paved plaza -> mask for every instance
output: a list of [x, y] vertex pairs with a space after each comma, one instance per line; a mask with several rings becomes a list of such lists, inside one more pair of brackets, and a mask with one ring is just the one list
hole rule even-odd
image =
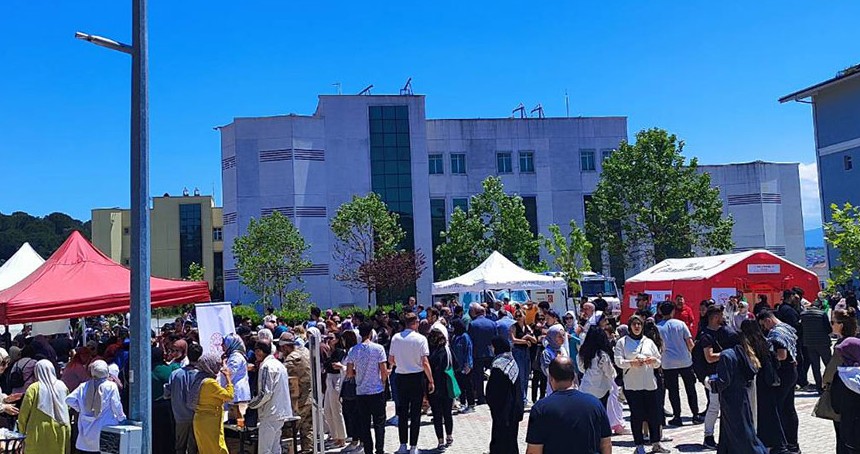
[[[801, 450], [806, 453], [835, 453], [835, 437], [832, 422], [810, 416], [817, 400], [817, 394], [798, 391], [796, 395], [796, 406], [800, 422], [799, 429], [799, 438]], [[454, 416], [454, 444], [444, 452], [456, 454], [482, 454], [488, 452], [490, 436], [491, 419], [487, 405], [477, 407], [476, 412]], [[682, 387], [681, 397], [685, 425], [681, 427], [667, 427], [664, 431], [664, 436], [673, 440], [662, 444], [674, 452], [715, 452], [702, 446], [703, 436], [703, 425], [690, 425], [689, 420], [689, 410]], [[433, 454], [438, 452], [435, 448], [437, 442], [430, 416], [423, 416], [418, 446], [423, 454]], [[632, 436], [629, 434], [612, 436], [613, 453], [632, 453], [635, 447]], [[392, 453], [399, 448], [397, 427], [387, 425], [385, 435], [385, 453]], [[521, 454], [525, 453], [525, 438], [528, 422], [528, 411], [520, 425], [519, 438], [521, 445]], [[704, 411], [705, 400], [704, 389], [698, 384], [700, 411]], [[393, 402], [388, 402], [387, 417], [395, 414]], [[625, 405], [626, 428], [629, 433], [629, 411]], [[328, 452], [337, 453], [339, 449]], [[719, 422], [716, 433], [719, 434]], [[670, 407], [667, 399], [666, 408]]]

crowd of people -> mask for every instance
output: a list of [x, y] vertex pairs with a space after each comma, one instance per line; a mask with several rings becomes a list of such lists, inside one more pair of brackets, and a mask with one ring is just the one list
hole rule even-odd
[[[235, 319], [236, 331], [225, 336], [220, 351], [204, 351], [192, 312], [152, 333], [153, 453], [228, 453], [224, 430], [256, 427], [258, 453], [281, 453], [285, 422], [298, 415], [299, 444], [295, 452], [310, 453], [313, 446], [311, 338], [319, 340], [326, 447], [344, 452], [384, 453], [385, 425], [396, 425], [400, 453], [417, 454], [422, 417], [429, 414], [437, 442], [434, 449], [456, 451], [456, 414], [466, 414], [485, 404], [492, 419], [490, 454], [520, 453], [520, 425], [526, 411], [530, 412], [525, 437], [528, 454], [612, 452], [611, 435], [632, 432], [636, 453], [667, 453], [665, 427], [702, 423], [703, 446], [724, 453], [800, 453], [794, 395], [798, 388], [821, 395], [815, 415], [833, 420], [838, 454], [860, 452], [860, 341], [857, 337], [857, 301], [852, 293], [806, 300], [801, 289], [793, 289], [774, 305], [761, 294], [752, 309], [740, 293], [721, 305], [710, 299], [700, 302], [698, 322], [682, 295], [658, 303], [645, 293], [636, 297], [637, 311], [621, 324], [619, 313], [601, 299], [582, 302], [561, 316], [547, 303], [501, 301], [463, 306], [455, 299], [445, 299], [425, 307], [412, 298], [399, 310], [349, 313], [312, 308], [306, 321], [292, 325], [270, 313], [258, 327], [249, 319]], [[129, 332], [121, 318], [112, 323], [95, 319], [76, 336], [30, 336], [27, 328], [12, 340], [7, 331], [0, 339], [1, 425], [27, 434], [25, 452], [99, 452], [99, 435], [103, 427], [124, 422], [128, 411]], [[681, 407], [681, 382], [684, 387], [689, 415]], [[700, 407], [698, 387], [704, 387], [706, 400]], [[394, 414], [386, 414], [387, 401], [394, 400]], [[623, 404], [629, 406], [629, 424], [623, 417]], [[805, 380], [811, 367], [814, 383]]]

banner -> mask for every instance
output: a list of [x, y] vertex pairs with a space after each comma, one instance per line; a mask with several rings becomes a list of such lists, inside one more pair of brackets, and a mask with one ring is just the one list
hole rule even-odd
[[31, 336], [44, 335], [48, 336], [56, 334], [69, 334], [70, 324], [69, 319], [64, 319], [60, 320], [41, 322], [34, 322], [32, 326]]
[[737, 295], [737, 290], [734, 288], [712, 288], [711, 293], [711, 298], [718, 304], [722, 305], [726, 305], [728, 301], [729, 297]]
[[198, 326], [200, 342], [204, 353], [213, 353], [220, 356], [223, 352], [222, 347], [223, 337], [235, 332], [235, 326], [232, 313], [232, 306], [230, 302], [219, 302], [217, 303], [205, 303], [196, 305], [196, 314]]

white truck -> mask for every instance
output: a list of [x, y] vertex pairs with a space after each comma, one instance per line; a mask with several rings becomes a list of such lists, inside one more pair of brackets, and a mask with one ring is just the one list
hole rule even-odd
[[[607, 302], [609, 310], [612, 314], [619, 315], [621, 311], [620, 296], [614, 278], [591, 272], [585, 272], [579, 281], [580, 291], [573, 295], [568, 296], [567, 290], [531, 290], [531, 298], [537, 302], [547, 301], [556, 312], [562, 314], [569, 310], [579, 313], [579, 300], [583, 297], [587, 297], [590, 302], [602, 297]], [[545, 275], [564, 277], [560, 272], [546, 272]]]

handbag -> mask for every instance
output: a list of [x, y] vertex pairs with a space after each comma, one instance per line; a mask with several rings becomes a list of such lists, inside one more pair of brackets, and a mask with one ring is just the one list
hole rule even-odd
[[459, 398], [461, 394], [461, 390], [455, 378], [453, 369], [450, 365], [445, 369], [445, 373], [448, 377], [447, 384], [447, 391], [448, 395], [451, 399], [455, 400]]
[[812, 416], [819, 418], [826, 419], [838, 422], [841, 420], [840, 415], [833, 410], [831, 399], [832, 399], [831, 390], [828, 386], [822, 392], [812, 412]]
[[342, 399], [349, 401], [355, 400], [357, 397], [357, 386], [355, 378], [352, 377], [344, 379], [341, 385], [340, 395]]

